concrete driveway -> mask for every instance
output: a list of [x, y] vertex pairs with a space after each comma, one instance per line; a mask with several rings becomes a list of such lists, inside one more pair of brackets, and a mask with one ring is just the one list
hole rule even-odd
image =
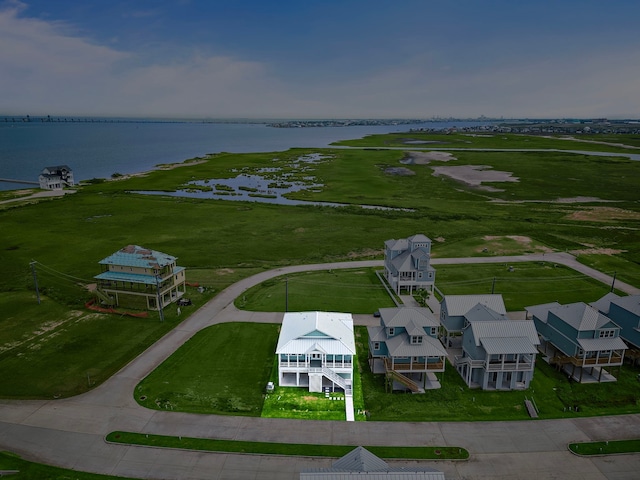
[[[237, 311], [232, 301], [249, 287], [272, 277], [301, 271], [382, 266], [382, 261], [354, 262], [288, 267], [261, 273], [230, 286], [104, 383], [92, 391], [70, 399], [43, 401], [0, 401], [0, 448], [17, 453], [30, 460], [96, 473], [151, 479], [297, 479], [301, 469], [330, 466], [332, 459], [207, 453], [106, 444], [104, 436], [114, 430], [197, 437], [278, 442], [366, 445], [452, 445], [467, 448], [471, 454], [470, 460], [463, 462], [417, 462], [443, 471], [448, 479], [537, 479], [548, 478], [589, 480], [594, 479], [638, 479], [640, 470], [640, 455], [580, 458], [569, 453], [566, 447], [567, 442], [580, 441], [637, 438], [640, 430], [640, 415], [515, 422], [353, 422], [307, 421], [190, 414], [149, 410], [139, 406], [132, 396], [138, 382], [193, 335], [206, 326], [227, 321], [280, 322], [283, 314]], [[525, 261], [542, 260], [542, 255], [461, 259], [433, 259], [433, 264]], [[544, 259], [565, 264], [608, 283], [613, 279], [578, 264], [571, 256], [564, 254], [545, 254]], [[366, 315], [355, 317], [356, 323], [365, 324], [378, 321]], [[631, 293], [640, 293], [635, 287], [616, 282], [616, 287]], [[395, 465], [416, 465], [406, 462], [391, 462]]]

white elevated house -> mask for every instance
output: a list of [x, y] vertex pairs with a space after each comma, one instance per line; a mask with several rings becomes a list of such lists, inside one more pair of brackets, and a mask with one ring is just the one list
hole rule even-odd
[[346, 395], [352, 395], [353, 363], [356, 352], [353, 328], [352, 314], [332, 312], [319, 312], [285, 312], [276, 349], [278, 360], [278, 377], [280, 386], [308, 387], [309, 392], [322, 392], [325, 385], [335, 390], [336, 386], [344, 390]]
[[73, 186], [75, 185], [74, 180], [73, 173], [70, 167], [66, 165], [61, 165], [57, 166], [52, 166], [44, 168], [39, 176], [39, 184], [41, 189], [50, 190], [58, 190]]

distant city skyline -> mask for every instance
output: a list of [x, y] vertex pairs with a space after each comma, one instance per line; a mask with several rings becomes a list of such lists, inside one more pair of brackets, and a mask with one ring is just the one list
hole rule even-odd
[[640, 35], [637, 30], [640, 2], [633, 0], [596, 1], [590, 0], [541, 0], [533, 2], [458, 0], [454, 2], [358, 0], [312, 2], [239, 0], [139, 0], [135, 2], [115, 0], [0, 0], [0, 115], [101, 116], [187, 118], [303, 118], [480, 118], [640, 118]]

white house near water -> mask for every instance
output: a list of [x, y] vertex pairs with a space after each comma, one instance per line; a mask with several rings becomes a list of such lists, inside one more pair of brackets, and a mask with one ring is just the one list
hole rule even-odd
[[356, 354], [352, 314], [332, 312], [287, 312], [284, 316], [276, 350], [278, 358], [278, 377], [280, 386], [308, 387], [309, 392], [322, 392], [324, 387], [339, 388], [343, 389], [347, 395], [351, 395], [353, 376], [353, 361]]

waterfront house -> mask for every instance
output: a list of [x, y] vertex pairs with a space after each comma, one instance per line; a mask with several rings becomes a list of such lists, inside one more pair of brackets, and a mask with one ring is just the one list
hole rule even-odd
[[186, 283], [185, 268], [176, 265], [176, 257], [135, 245], [129, 245], [99, 261], [103, 271], [94, 277], [98, 281], [96, 292], [103, 302], [109, 305], [118, 305], [144, 309], [153, 309], [158, 310], [179, 299], [186, 292]]
[[50, 190], [59, 190], [68, 187], [74, 186], [74, 182], [73, 173], [70, 167], [66, 165], [60, 165], [58, 166], [45, 167], [39, 176], [39, 184], [41, 189]]
[[496, 294], [489, 294], [485, 295], [447, 295], [440, 301], [440, 318], [441, 330], [440, 334], [444, 344], [448, 347], [451, 347], [456, 338], [462, 335], [463, 330], [467, 323], [466, 314], [479, 304], [488, 307], [494, 312], [500, 315], [505, 315], [506, 311], [502, 295]]
[[369, 365], [373, 373], [384, 373], [388, 386], [424, 393], [425, 388], [439, 388], [440, 384], [434, 372], [444, 372], [445, 366], [446, 350], [437, 338], [439, 323], [428, 308], [398, 307], [400, 308], [380, 308], [380, 326], [368, 326], [369, 342]]
[[414, 289], [427, 289], [432, 291], [435, 283], [435, 269], [430, 265], [431, 251], [431, 240], [423, 234], [417, 234], [405, 239], [393, 239], [385, 241], [384, 275], [392, 289], [398, 294], [404, 289], [411, 295]]
[[511, 390], [528, 388], [533, 377], [537, 350], [539, 343], [537, 332], [533, 320], [511, 320], [504, 314], [498, 313], [482, 303], [478, 303], [464, 315], [466, 323], [462, 335], [462, 356], [455, 356], [455, 368], [470, 388], [480, 387], [484, 390]]
[[327, 312], [286, 312], [284, 316], [276, 349], [278, 361], [278, 378], [280, 386], [308, 387], [309, 392], [322, 392], [324, 387], [329, 386], [333, 391], [337, 387], [343, 389], [347, 395], [351, 395], [353, 376], [353, 360], [356, 353], [352, 315], [347, 313]]
[[580, 302], [564, 305], [554, 302], [546, 304], [526, 307], [527, 318], [533, 318], [541, 342], [540, 349], [545, 356], [545, 360], [563, 369], [570, 377], [579, 382], [594, 382], [617, 381], [610, 371], [612, 367], [621, 367], [627, 347], [620, 335], [620, 327], [608, 317], [592, 306]]

